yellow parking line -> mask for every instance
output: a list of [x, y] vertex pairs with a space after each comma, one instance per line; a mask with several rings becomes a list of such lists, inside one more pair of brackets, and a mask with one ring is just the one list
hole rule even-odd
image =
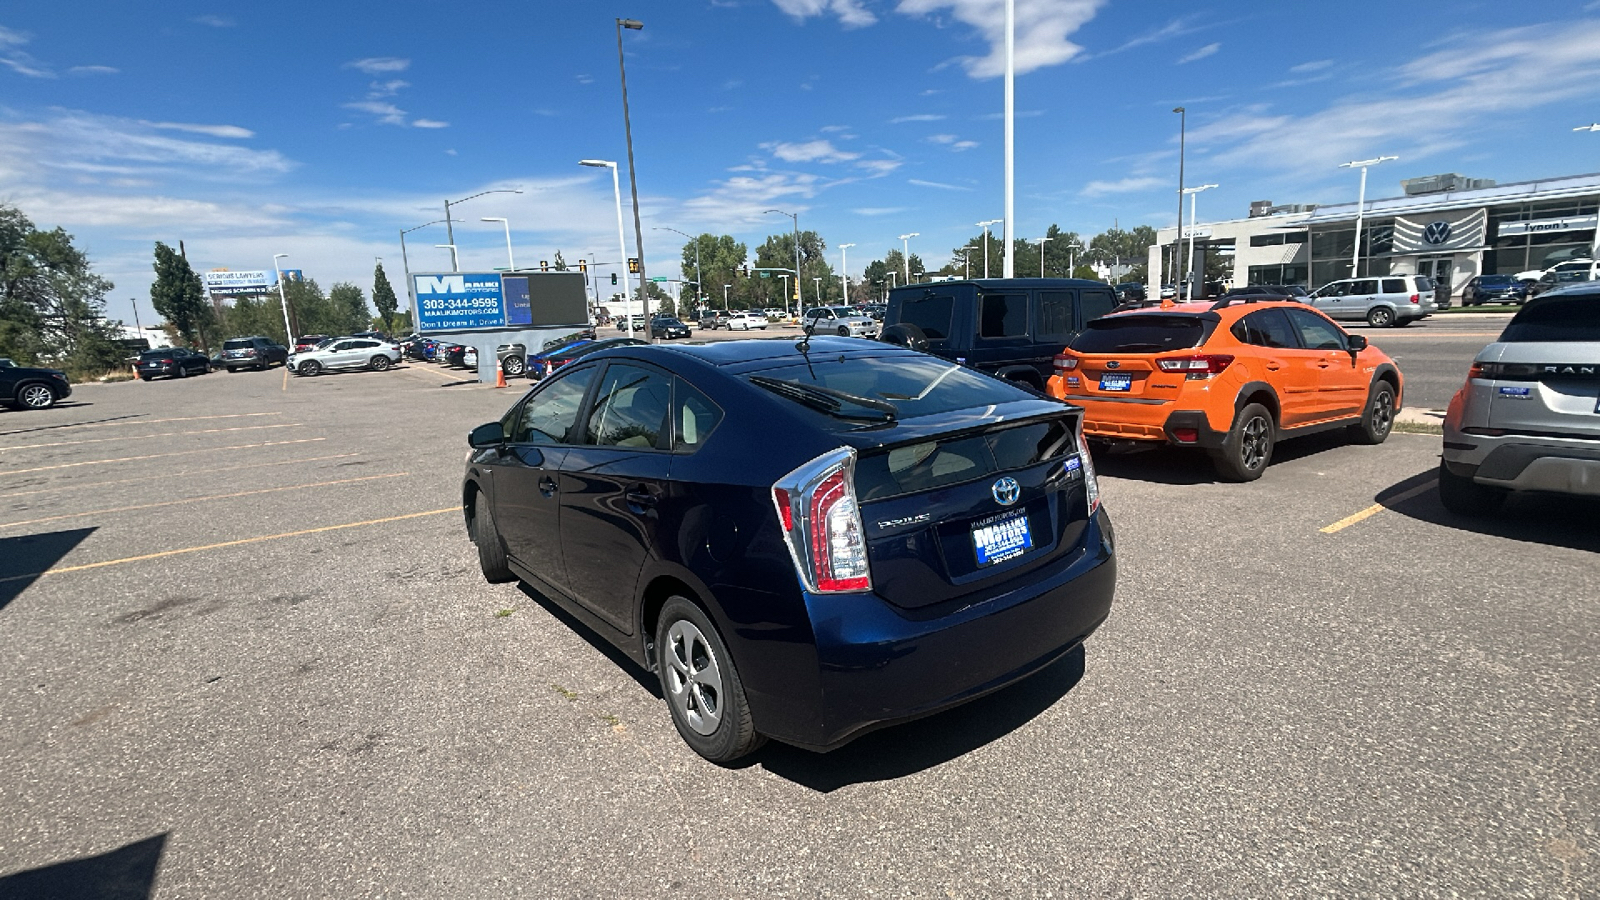
[[100, 460], [94, 460], [6, 471], [0, 471], [0, 476], [8, 476], [94, 465], [164, 458], [177, 456], [284, 445], [323, 441], [327, 438], [319, 437], [315, 438], [264, 442], [253, 444], [201, 449]]
[[283, 380], [281, 390], [282, 391], [286, 392], [289, 381], [289, 371], [286, 365], [283, 372]]
[[178, 478], [191, 475], [204, 475], [264, 467], [268, 467], [348, 458], [360, 455], [356, 453], [340, 454], [235, 466], [210, 468], [169, 473], [162, 473], [132, 478], [93, 482], [77, 482], [46, 488], [0, 494], [0, 499], [15, 497], [29, 496], [37, 494], [130, 483], [161, 478]]
[[[476, 382], [477, 378], [462, 378], [443, 370], [439, 370], [434, 373], [451, 379], [460, 382]], [[403, 366], [400, 371], [412, 373], [425, 378], [429, 377], [430, 370], [422, 369], [409, 366]]]
[[404, 476], [410, 473], [402, 472], [327, 481], [217, 495], [197, 497], [114, 508], [108, 508], [5, 523], [0, 523], [0, 528], [4, 528], [35, 524], [85, 516], [133, 511], [214, 500], [227, 499], [285, 491], [338, 485]]
[[1410, 499], [1435, 489], [1439, 483], [1434, 479], [1371, 506], [1363, 510], [1320, 529], [1321, 533], [1332, 534], [1365, 520], [1373, 516], [1387, 508], [1391, 508]]
[[218, 428], [181, 432], [171, 432], [142, 435], [122, 436], [111, 438], [7, 446], [0, 446], [0, 451], [9, 450], [24, 450], [105, 442], [124, 441], [170, 436], [182, 436], [289, 427], [300, 427], [302, 423], [283, 423], [279, 424], [251, 426], [237, 426], [225, 428]]
[[128, 420], [107, 422], [66, 423], [55, 427], [64, 428], [96, 428], [159, 424], [175, 422], [241, 418], [246, 417], [279, 416], [283, 412], [259, 412], [243, 414], [225, 414], [206, 416], [174, 417], [155, 419], [145, 419], [134, 417]]
[[42, 572], [0, 578], [0, 583], [27, 580], [129, 563], [287, 538], [419, 518], [447, 513], [460, 512], [459, 505], [446, 508], [383, 518], [316, 528], [179, 549], [49, 570]]

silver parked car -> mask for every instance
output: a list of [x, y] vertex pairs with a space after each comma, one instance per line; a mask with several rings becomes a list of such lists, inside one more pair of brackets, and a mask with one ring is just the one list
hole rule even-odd
[[861, 315], [850, 307], [839, 306], [835, 307], [816, 307], [806, 310], [800, 323], [816, 334], [836, 334], [840, 336], [874, 337], [878, 330], [878, 323], [868, 316]]
[[1449, 510], [1463, 514], [1487, 514], [1499, 508], [1511, 490], [1600, 495], [1600, 282], [1556, 289], [1526, 302], [1499, 337], [1477, 354], [1464, 386], [1452, 397], [1445, 419], [1439, 486], [1440, 500]]
[[330, 369], [368, 369], [376, 371], [387, 370], [400, 360], [400, 353], [398, 345], [372, 338], [345, 337], [326, 340], [307, 352], [291, 354], [286, 362], [290, 371], [297, 375], [313, 376]]
[[1435, 302], [1435, 285], [1430, 277], [1417, 275], [1395, 275], [1391, 276], [1342, 279], [1326, 284], [1310, 295], [1308, 302], [1335, 320], [1346, 321], [1365, 321], [1373, 327], [1404, 326], [1433, 314], [1437, 309]]

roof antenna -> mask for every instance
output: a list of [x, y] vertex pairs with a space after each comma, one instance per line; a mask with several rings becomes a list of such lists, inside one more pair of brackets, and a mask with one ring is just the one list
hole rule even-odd
[[815, 328], [815, 320], [811, 320], [802, 326], [803, 336], [795, 345], [796, 349], [801, 353], [813, 381], [815, 381], [816, 376], [809, 357], [809, 342]]

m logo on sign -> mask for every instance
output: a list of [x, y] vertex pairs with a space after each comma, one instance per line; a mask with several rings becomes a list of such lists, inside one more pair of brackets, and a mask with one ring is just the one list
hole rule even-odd
[[416, 278], [416, 289], [418, 294], [462, 294], [466, 292], [465, 276], [461, 275], [428, 276], [419, 274]]
[[1449, 240], [1452, 232], [1452, 226], [1446, 221], [1436, 221], [1426, 226], [1424, 230], [1424, 240], [1431, 244], [1442, 244]]

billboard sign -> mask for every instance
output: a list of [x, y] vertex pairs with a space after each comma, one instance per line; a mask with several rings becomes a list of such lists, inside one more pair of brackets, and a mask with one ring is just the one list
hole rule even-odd
[[264, 294], [275, 281], [266, 271], [253, 270], [249, 271], [236, 271], [222, 270], [206, 272], [202, 274], [204, 284], [208, 292], [215, 295], [242, 294]]
[[418, 314], [418, 331], [425, 332], [534, 328], [579, 325], [587, 322], [587, 298], [583, 276], [576, 272], [517, 272], [457, 273], [413, 273], [412, 283]]

